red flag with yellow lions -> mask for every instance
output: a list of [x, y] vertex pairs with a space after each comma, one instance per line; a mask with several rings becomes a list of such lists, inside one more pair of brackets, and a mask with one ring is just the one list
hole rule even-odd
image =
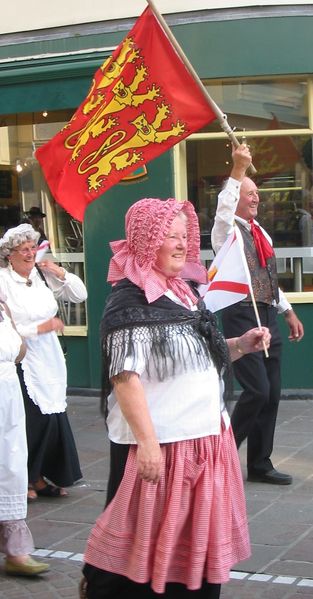
[[126, 176], [216, 118], [214, 113], [194, 79], [185, 66], [151, 9], [147, 7], [126, 37], [95, 74], [89, 93], [66, 126], [48, 142], [36, 151], [36, 156], [42, 168], [54, 199], [76, 219], [83, 220], [85, 209], [89, 204]]

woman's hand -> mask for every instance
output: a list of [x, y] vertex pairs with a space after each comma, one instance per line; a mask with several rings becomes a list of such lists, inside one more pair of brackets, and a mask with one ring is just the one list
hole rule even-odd
[[230, 352], [231, 360], [234, 361], [240, 358], [245, 354], [252, 353], [264, 350], [269, 348], [270, 344], [271, 337], [271, 333], [267, 327], [263, 327], [259, 328], [254, 328], [249, 330], [245, 333], [239, 337], [232, 338], [227, 340], [228, 345]]
[[61, 280], [65, 279], [66, 272], [64, 268], [59, 266], [57, 263], [53, 262], [50, 260], [45, 260], [38, 262], [39, 269], [40, 268], [43, 272], [44, 273], [49, 273]]
[[15, 364], [19, 364], [24, 357], [25, 357], [27, 349], [26, 343], [24, 339], [24, 338], [21, 337], [21, 344], [20, 349], [18, 355], [15, 360]]
[[58, 317], [54, 317], [37, 326], [37, 330], [38, 334], [43, 334], [54, 331], [63, 333], [64, 329], [64, 325], [63, 321], [59, 318]]
[[163, 461], [161, 449], [157, 439], [150, 439], [138, 444], [137, 453], [137, 463], [138, 473], [141, 478], [147, 482], [150, 482], [154, 484], [158, 483], [160, 479], [162, 470], [162, 461]]
[[251, 329], [239, 337], [239, 344], [242, 349], [243, 353], [250, 353], [254, 352], [261, 351], [265, 348], [268, 349], [270, 345], [271, 333], [267, 327], [257, 328]]

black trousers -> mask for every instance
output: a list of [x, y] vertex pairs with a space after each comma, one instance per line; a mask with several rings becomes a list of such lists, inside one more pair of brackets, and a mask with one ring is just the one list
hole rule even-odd
[[[263, 351], [246, 355], [233, 363], [234, 373], [243, 390], [234, 409], [231, 420], [237, 447], [247, 438], [247, 468], [250, 473], [266, 472], [273, 468], [270, 458], [273, 450], [274, 435], [277, 415], [281, 392], [281, 356], [282, 342], [277, 320], [277, 309], [271, 306], [258, 304], [258, 308], [261, 324], [268, 327], [272, 335], [268, 359]], [[241, 335], [248, 330], [257, 326], [253, 306], [240, 302], [223, 310], [222, 315], [223, 330], [226, 338], [236, 337]]]

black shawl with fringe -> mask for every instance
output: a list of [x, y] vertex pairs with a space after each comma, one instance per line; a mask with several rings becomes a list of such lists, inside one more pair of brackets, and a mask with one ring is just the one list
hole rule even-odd
[[164, 296], [149, 304], [143, 291], [125, 278], [113, 287], [112, 292], [108, 299], [101, 322], [100, 330], [102, 351], [102, 410], [107, 417], [107, 399], [112, 389], [109, 372], [122, 372], [126, 357], [135, 357], [135, 342], [140, 339], [143, 343], [141, 347], [146, 348], [146, 369], [149, 377], [151, 364], [160, 382], [174, 375], [178, 364], [180, 369], [187, 370], [183, 357], [182, 342], [188, 341], [188, 364], [203, 371], [212, 360], [219, 374], [225, 380], [225, 402], [229, 399], [231, 391], [231, 374], [229, 350], [222, 333], [218, 330], [216, 318], [205, 306], [203, 301], [199, 299], [196, 311], [191, 311]]

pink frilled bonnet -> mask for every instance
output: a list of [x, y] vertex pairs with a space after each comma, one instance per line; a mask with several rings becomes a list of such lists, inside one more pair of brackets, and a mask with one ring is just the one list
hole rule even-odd
[[[198, 219], [193, 206], [189, 201], [179, 202], [174, 199], [161, 200], [156, 198], [141, 199], [131, 206], [126, 214], [125, 221], [126, 240], [113, 241], [109, 244], [113, 252], [113, 256], [110, 262], [107, 281], [114, 284], [125, 277], [144, 290], [148, 302], [151, 303], [163, 295], [166, 290], [170, 289], [184, 301], [184, 294], [190, 297], [193, 302], [197, 300], [183, 279], [187, 279], [202, 283], [207, 282], [207, 272], [200, 260], [200, 233]], [[181, 211], [187, 216], [187, 252], [185, 266], [179, 277], [172, 277], [166, 280], [167, 286], [158, 276], [154, 269], [157, 257], [157, 252], [162, 245], [174, 219]]]

